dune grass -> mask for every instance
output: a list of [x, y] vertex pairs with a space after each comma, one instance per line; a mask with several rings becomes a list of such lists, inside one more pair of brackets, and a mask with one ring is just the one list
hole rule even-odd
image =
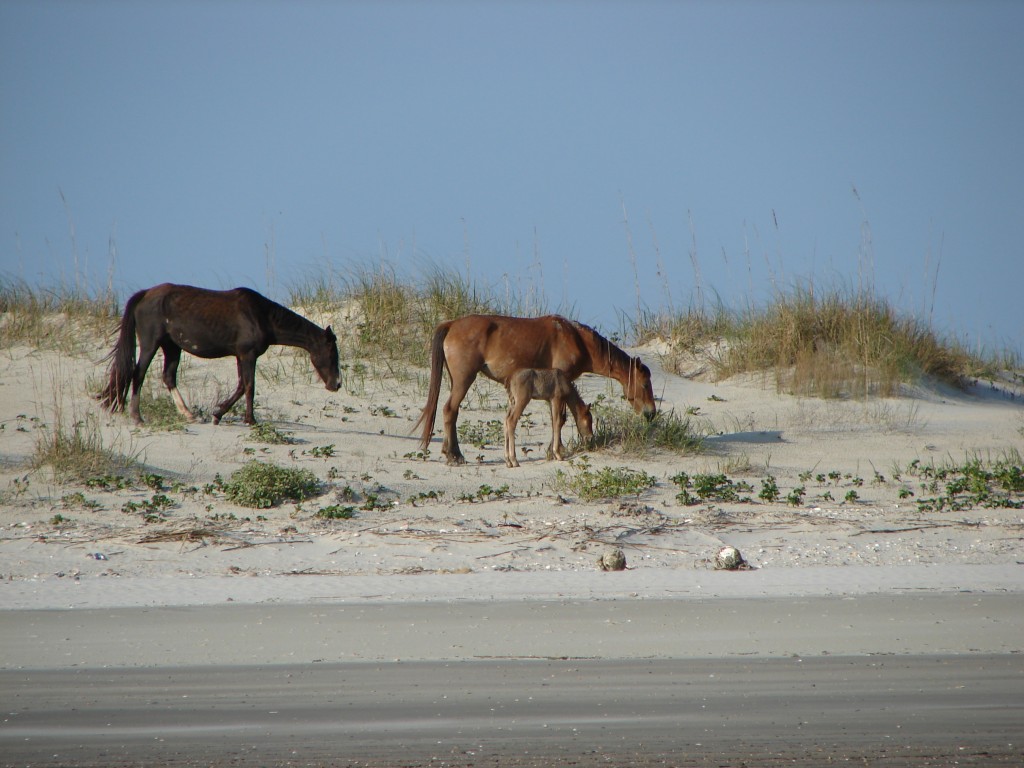
[[[886, 299], [868, 290], [819, 289], [799, 284], [788, 292], [780, 293], [767, 305], [731, 312], [719, 306], [711, 310], [691, 309], [673, 316], [655, 313], [639, 317], [633, 332], [640, 340], [659, 336], [669, 342], [672, 352], [666, 355], [667, 367], [679, 366], [682, 357], [704, 352], [719, 379], [742, 373], [761, 373], [773, 379], [779, 391], [828, 398], [896, 395], [902, 383], [914, 383], [927, 376], [959, 387], [969, 377], [983, 376], [997, 365], [998, 359], [986, 360], [967, 351], [958, 341], [942, 338], [926, 323], [900, 312]], [[725, 342], [709, 354], [701, 347], [719, 341]]]
[[495, 313], [514, 314], [522, 310], [522, 304], [515, 296], [502, 298], [492, 289], [464, 277], [457, 271], [433, 265], [424, 267], [419, 274], [408, 277], [400, 275], [392, 266], [378, 265], [356, 265], [343, 273], [317, 276], [309, 281], [296, 283], [289, 290], [289, 303], [294, 306], [315, 306], [328, 312], [344, 307], [353, 319], [349, 328], [336, 328], [343, 357], [396, 361], [422, 367], [428, 365], [430, 340], [437, 324], [445, 320], [471, 313]]
[[0, 276], [0, 349], [22, 343], [41, 349], [57, 349], [72, 354], [97, 338], [105, 338], [115, 325], [120, 313], [116, 295], [108, 290], [91, 293], [85, 290], [60, 285], [41, 288], [33, 287], [21, 280]]
[[105, 444], [98, 424], [91, 418], [68, 420], [58, 417], [55, 422], [40, 429], [31, 463], [35, 469], [49, 466], [60, 481], [85, 482], [92, 478], [102, 476], [125, 476], [137, 472], [140, 466], [135, 458], [115, 450]]

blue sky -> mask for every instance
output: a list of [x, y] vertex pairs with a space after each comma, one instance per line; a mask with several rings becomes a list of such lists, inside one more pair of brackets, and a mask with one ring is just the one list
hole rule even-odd
[[655, 309], [717, 295], [732, 307], [762, 300], [800, 280], [855, 288], [869, 281], [902, 310], [986, 349], [1021, 349], [1024, 332], [1024, 261], [1019, 232], [1024, 206], [1024, 2], [223, 2], [5, 2], [0, 7], [0, 273], [30, 282], [106, 286], [110, 274], [120, 295], [165, 280], [222, 288], [245, 284], [286, 300], [289, 287], [323, 273], [384, 261], [409, 274], [430, 264], [452, 267], [490, 286], [543, 292], [548, 304], [611, 331], [640, 304]]

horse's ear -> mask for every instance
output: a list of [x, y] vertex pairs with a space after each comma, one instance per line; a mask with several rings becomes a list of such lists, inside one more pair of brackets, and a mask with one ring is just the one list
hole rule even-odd
[[332, 326], [327, 326], [324, 332], [325, 337], [332, 341], [336, 340], [336, 337], [331, 327]]

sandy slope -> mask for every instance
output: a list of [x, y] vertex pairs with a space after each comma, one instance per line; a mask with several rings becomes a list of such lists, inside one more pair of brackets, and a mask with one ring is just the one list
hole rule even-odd
[[[423, 371], [396, 371], [351, 360], [343, 391], [325, 392], [302, 353], [274, 349], [258, 363], [257, 416], [294, 436], [295, 445], [256, 444], [234, 413], [217, 427], [206, 421], [176, 432], [133, 428], [124, 416], [101, 413], [91, 398], [103, 373], [103, 345], [72, 356], [20, 347], [0, 351], [0, 607], [48, 607], [305, 599], [318, 592], [390, 597], [582, 594], [674, 594], [727, 583], [710, 577], [710, 560], [723, 544], [736, 545], [757, 570], [723, 575], [785, 592], [963, 588], [1022, 591], [1024, 513], [1016, 508], [920, 512], [914, 500], [930, 494], [906, 471], [911, 462], [962, 464], [967, 457], [996, 458], [1024, 447], [1024, 400], [1011, 388], [982, 385], [967, 393], [921, 388], [902, 398], [850, 403], [787, 397], [756, 378], [713, 382], [665, 373], [653, 349], [637, 350], [652, 367], [662, 410], [698, 408], [696, 419], [713, 434], [703, 455], [654, 454], [638, 457], [603, 451], [589, 454], [592, 466], [633, 467], [655, 475], [659, 484], [641, 497], [584, 503], [552, 485], [557, 471], [576, 472], [569, 464], [540, 460], [548, 435], [546, 403], [531, 403], [518, 443], [531, 450], [520, 469], [506, 469], [500, 443], [476, 448], [464, 442], [468, 465], [448, 468], [440, 459], [438, 441], [425, 462], [410, 431], [425, 398]], [[153, 488], [105, 490], [55, 482], [49, 470], [30, 471], [25, 464], [45, 430], [77, 422], [101, 433], [105, 445], [136, 457], [163, 479], [172, 505], [163, 522], [145, 522], [141, 511], [124, 511], [124, 504], [152, 500]], [[318, 498], [261, 511], [239, 507], [204, 488], [255, 458], [312, 470], [328, 489]], [[723, 472], [754, 487], [754, 503], [681, 504], [671, 477], [679, 473]], [[202, 361], [188, 358], [178, 379], [190, 404], [204, 410], [234, 385], [234, 360]], [[505, 392], [493, 384], [477, 382], [460, 420], [467, 425], [502, 418]], [[600, 573], [595, 560], [612, 545], [624, 548], [630, 570], [623, 574]], [[580, 380], [584, 397], [620, 399], [619, 385], [594, 375]], [[375, 495], [376, 505], [348, 520], [322, 521], [314, 513], [333, 504], [363, 506]], [[773, 474], [783, 497], [774, 504], [756, 500], [761, 479]], [[799, 485], [806, 489], [802, 505], [789, 505], [784, 497]], [[815, 476], [838, 472], [839, 480], [816, 481]]]

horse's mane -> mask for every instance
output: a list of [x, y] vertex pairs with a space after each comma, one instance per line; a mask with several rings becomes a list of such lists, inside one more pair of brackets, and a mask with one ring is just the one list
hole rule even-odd
[[608, 356], [609, 360], [614, 357], [616, 362], [627, 367], [631, 362], [631, 357], [623, 350], [592, 327], [576, 320], [568, 320], [576, 329], [584, 335], [591, 336], [596, 345], [603, 349]]
[[286, 331], [301, 332], [309, 329], [311, 325], [316, 326], [311, 321], [287, 307], [249, 288], [241, 288], [237, 290], [247, 294], [256, 301], [262, 304], [266, 312], [276, 327]]

